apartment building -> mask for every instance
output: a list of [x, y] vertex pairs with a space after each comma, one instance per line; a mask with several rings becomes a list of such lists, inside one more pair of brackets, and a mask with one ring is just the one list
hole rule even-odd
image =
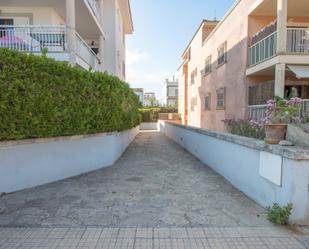
[[156, 94], [153, 92], [145, 92], [144, 97], [144, 106], [146, 107], [150, 107], [157, 106], [158, 104], [157, 97], [156, 99]]
[[[265, 104], [267, 100], [275, 96], [286, 97], [293, 93], [304, 99], [309, 99], [309, 4], [307, 0], [238, 0], [220, 22], [204, 20], [201, 24], [182, 56], [183, 62], [178, 71], [179, 85], [179, 110], [182, 115], [182, 123], [190, 125], [220, 131], [224, 131], [224, 124], [222, 120], [233, 119], [259, 118], [265, 114]], [[309, 101], [304, 101], [303, 111], [309, 112]]]
[[162, 93], [162, 105], [165, 106], [178, 107], [178, 80], [174, 79], [176, 78], [174, 76], [172, 80], [166, 79], [163, 86]]
[[127, 34], [132, 34], [133, 30], [133, 25], [129, 0], [27, 0], [0, 0], [0, 48], [9, 48], [36, 54], [40, 54], [42, 50], [46, 50], [48, 56], [61, 61], [67, 61], [73, 65], [76, 65], [87, 70], [91, 69], [108, 73], [119, 77], [120, 79], [125, 80], [125, 38]]

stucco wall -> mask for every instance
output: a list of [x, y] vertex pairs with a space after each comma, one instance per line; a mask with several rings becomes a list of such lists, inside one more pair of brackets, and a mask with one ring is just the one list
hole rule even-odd
[[[214, 170], [226, 178], [231, 184], [264, 207], [277, 203], [284, 205], [291, 201], [294, 206], [293, 212], [291, 216], [291, 220], [300, 224], [309, 224], [308, 197], [309, 158], [300, 161], [301, 157], [296, 158], [300, 160], [293, 160], [292, 151], [285, 155], [284, 149], [276, 147], [271, 151], [271, 147], [264, 147], [268, 150], [275, 155], [282, 154], [282, 173], [281, 177], [282, 181], [281, 186], [275, 184], [260, 175], [260, 157], [261, 149], [254, 149], [254, 144], [251, 148], [240, 144], [243, 141], [255, 143], [255, 141], [227, 134], [221, 134], [205, 135], [202, 129], [198, 129], [167, 123], [160, 120], [160, 131], [164, 133]], [[239, 143], [230, 142], [234, 139], [239, 140]], [[226, 136], [232, 136], [227, 140], [222, 138]], [[204, 132], [210, 134], [210, 132]], [[217, 135], [221, 138], [216, 137]]]
[[57, 138], [32, 140], [28, 140], [5, 142], [0, 142], [0, 192], [8, 193], [63, 179], [109, 166], [115, 163], [135, 137], [139, 131], [139, 127], [119, 133], [109, 133], [86, 136], [63, 137]]

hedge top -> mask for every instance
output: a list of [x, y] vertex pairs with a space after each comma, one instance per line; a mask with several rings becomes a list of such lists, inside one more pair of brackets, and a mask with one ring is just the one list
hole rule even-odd
[[135, 127], [139, 122], [139, 115], [138, 111], [139, 103], [138, 98], [126, 83], [122, 82], [116, 77], [97, 72], [93, 73], [76, 67], [72, 67], [64, 62], [59, 62], [44, 56], [36, 56], [0, 48], [0, 140], [6, 140], [74, 135], [90, 134], [104, 132], [119, 131]]

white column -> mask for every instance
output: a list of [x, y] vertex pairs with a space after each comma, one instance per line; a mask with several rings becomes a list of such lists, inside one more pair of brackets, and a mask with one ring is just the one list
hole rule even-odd
[[[101, 69], [103, 73], [105, 71], [104, 62], [104, 55], [105, 43], [105, 39], [103, 35], [101, 33], [99, 40], [99, 50], [101, 65]], [[99, 0], [100, 18], [100, 24], [102, 29], [104, 30], [104, 0]]]
[[284, 53], [286, 52], [287, 36], [287, 5], [288, 0], [277, 0], [277, 53], [279, 54]]
[[104, 29], [106, 36], [106, 38], [104, 42], [104, 48], [103, 52], [104, 56], [103, 66], [105, 71], [112, 75], [116, 75], [117, 73], [117, 62], [116, 57], [117, 59], [116, 36], [116, 21], [117, 15], [116, 17], [117, 10], [116, 5], [117, 1], [113, 0], [104, 0], [103, 19], [104, 25]]
[[76, 12], [75, 7], [75, 0], [66, 0], [66, 15], [67, 35], [67, 44], [68, 50], [70, 54], [70, 63], [73, 65], [75, 65], [76, 61], [76, 20], [75, 16]]
[[275, 80], [275, 96], [281, 97], [282, 98], [284, 97], [285, 81], [285, 75], [286, 65], [282, 63], [276, 65]]

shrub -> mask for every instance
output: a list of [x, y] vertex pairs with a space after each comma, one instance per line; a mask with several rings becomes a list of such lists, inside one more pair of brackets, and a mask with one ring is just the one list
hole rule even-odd
[[173, 107], [146, 107], [140, 109], [141, 121], [142, 122], [157, 122], [159, 118], [159, 113], [178, 113], [178, 109]]
[[289, 223], [289, 219], [291, 212], [293, 208], [293, 204], [292, 203], [288, 203], [286, 206], [280, 207], [279, 204], [275, 203], [272, 207], [268, 207], [267, 210], [267, 220], [275, 224], [282, 225], [286, 225]]
[[158, 120], [158, 119], [160, 108], [144, 108], [140, 109], [141, 118], [141, 122], [157, 122]]
[[265, 132], [264, 128], [260, 127], [254, 127], [251, 123], [250, 121], [244, 120], [240, 120], [228, 119], [230, 120], [225, 120], [223, 121], [225, 124], [227, 131], [232, 134], [243, 136], [250, 137], [263, 140], [265, 137]]
[[178, 113], [178, 109], [177, 107], [167, 106], [165, 107], [160, 107], [160, 109], [159, 113]]
[[64, 62], [59, 62], [44, 56], [35, 56], [0, 48], [0, 140], [4, 140], [47, 137], [87, 134], [114, 131], [119, 131], [132, 128], [139, 123], [139, 115], [138, 110], [139, 102], [137, 97], [127, 84], [112, 76], [98, 72], [94, 73], [70, 66]]

